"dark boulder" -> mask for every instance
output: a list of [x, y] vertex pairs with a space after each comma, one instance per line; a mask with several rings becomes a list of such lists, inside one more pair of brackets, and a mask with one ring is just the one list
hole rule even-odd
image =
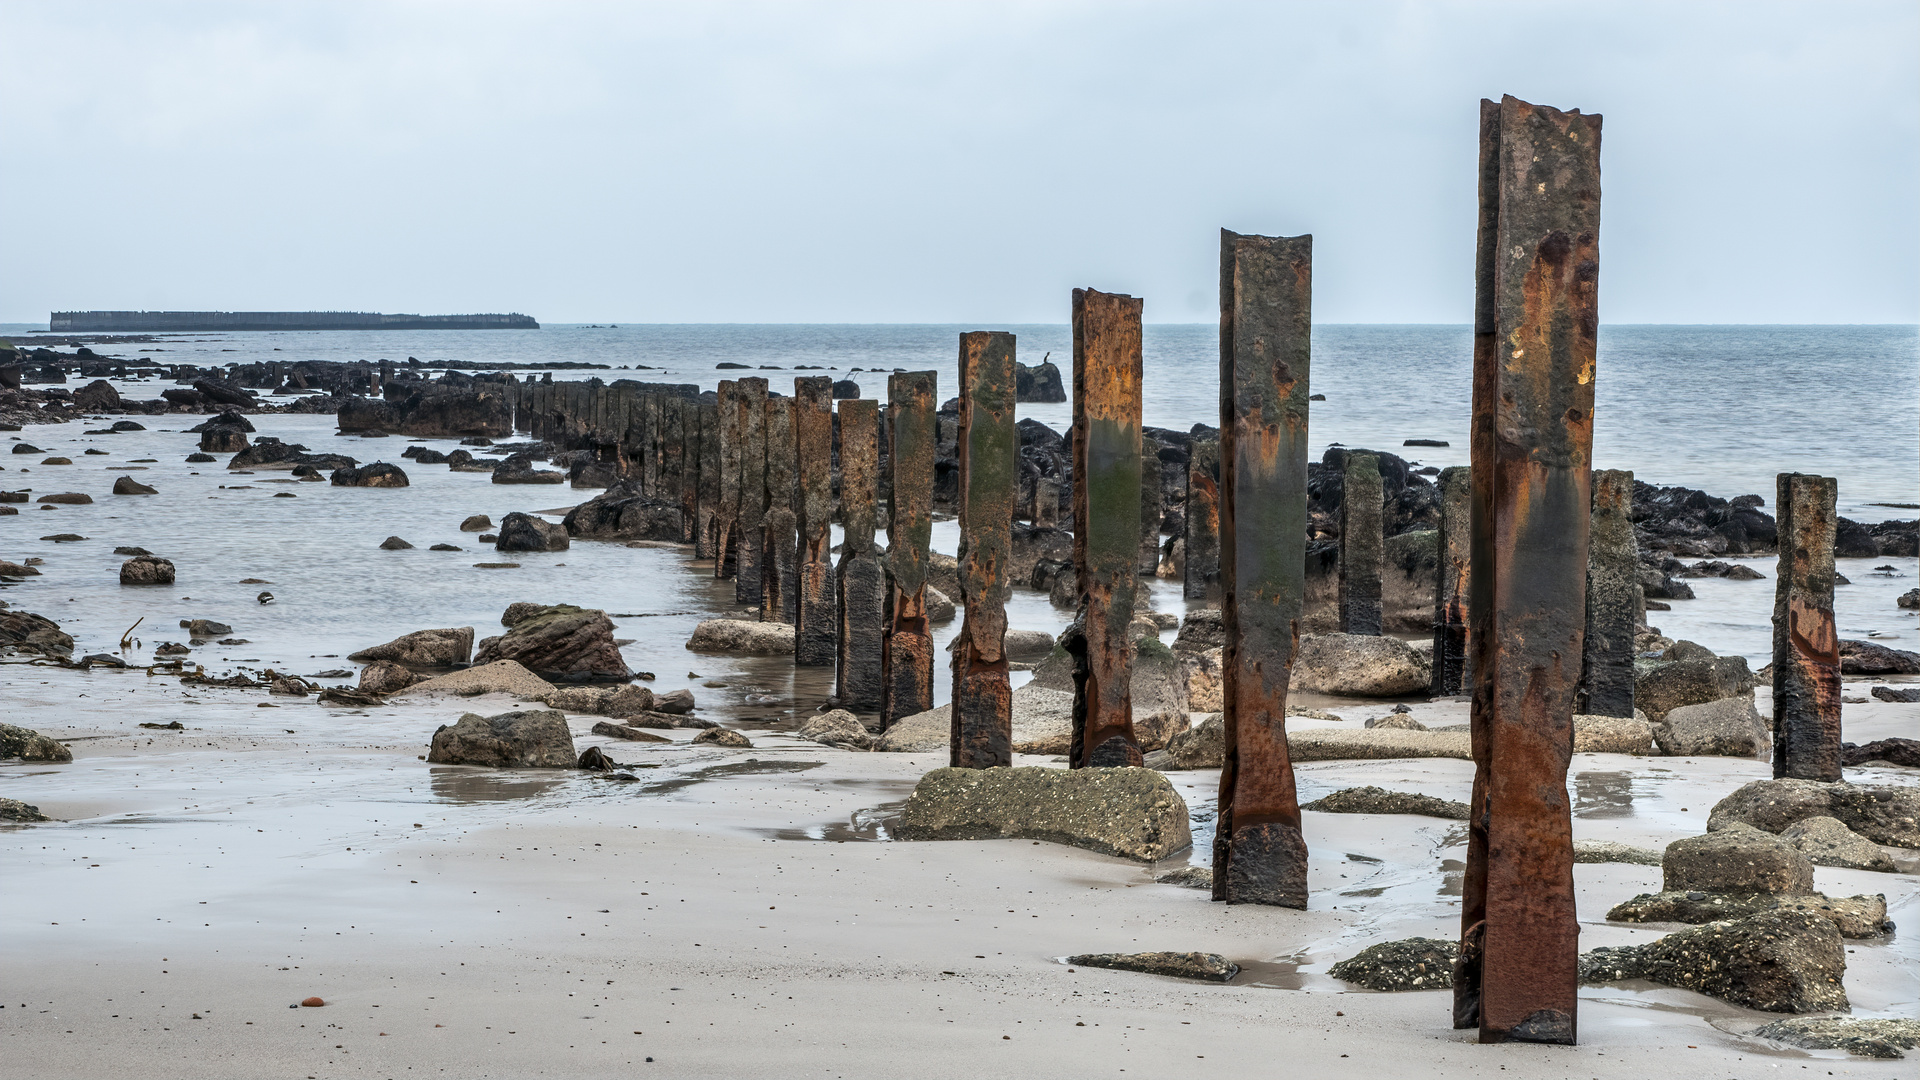
[[682, 509], [676, 504], [642, 495], [637, 480], [620, 480], [599, 495], [577, 506], [565, 516], [562, 524], [569, 536], [587, 539], [679, 541], [682, 537]]
[[510, 659], [548, 679], [560, 678], [581, 681], [598, 679], [627, 680], [632, 676], [614, 640], [612, 623], [604, 611], [567, 605], [552, 605], [520, 616], [506, 634], [479, 642], [474, 658], [475, 665]]
[[573, 768], [578, 760], [564, 714], [546, 709], [509, 712], [486, 718], [467, 712], [455, 724], [435, 730], [427, 759], [430, 764], [459, 764], [511, 768]]
[[325, 470], [350, 468], [357, 464], [356, 459], [343, 455], [324, 453], [308, 453], [308, 448], [300, 444], [289, 444], [271, 436], [260, 436], [250, 448], [237, 452], [226, 467], [233, 470], [292, 469], [302, 464]]
[[571, 538], [565, 527], [522, 512], [514, 512], [505, 516], [502, 520], [495, 543], [499, 552], [531, 552], [568, 550]]
[[1773, 910], [1675, 933], [1643, 945], [1598, 948], [1579, 957], [1579, 973], [1582, 983], [1600, 983], [1639, 979], [1692, 990], [1744, 1007], [1773, 1012], [1800, 1013], [1848, 1009], [1848, 1000], [1842, 984], [1846, 966], [1844, 942], [1832, 920], [1804, 910]]
[[113, 386], [103, 379], [96, 379], [85, 386], [73, 392], [72, 401], [77, 408], [87, 411], [96, 412], [119, 409], [123, 406], [120, 396]]
[[1063, 403], [1068, 400], [1059, 367], [1048, 359], [1039, 364], [1031, 366], [1015, 362], [1016, 388], [1016, 401], [1022, 403]]
[[132, 558], [124, 562], [119, 571], [119, 580], [122, 585], [174, 584], [176, 578], [175, 566], [171, 561], [149, 555]]
[[1894, 649], [1868, 641], [1854, 640], [1841, 640], [1839, 649], [1842, 675], [1873, 675], [1920, 674], [1920, 655], [1909, 651]]
[[395, 465], [383, 462], [374, 462], [363, 466], [338, 469], [331, 474], [331, 486], [373, 487], [380, 488], [400, 488], [410, 486], [405, 472]]
[[16, 609], [0, 609], [0, 648], [9, 648], [17, 652], [53, 656], [70, 656], [74, 646], [72, 637], [62, 632], [55, 622], [42, 616]]

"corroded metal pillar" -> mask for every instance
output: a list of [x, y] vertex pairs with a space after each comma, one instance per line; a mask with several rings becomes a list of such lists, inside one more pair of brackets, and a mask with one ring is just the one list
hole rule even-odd
[[883, 667], [882, 725], [888, 728], [899, 719], [932, 709], [933, 647], [926, 606], [926, 581], [931, 537], [934, 460], [938, 433], [935, 396], [937, 372], [895, 373], [889, 376], [888, 459], [891, 477], [886, 565], [891, 582]]
[[1634, 642], [1638, 619], [1638, 565], [1637, 545], [1630, 517], [1634, 474], [1620, 470], [1595, 470], [1592, 475], [1592, 495], [1582, 679], [1576, 706], [1579, 713], [1626, 718], [1634, 715]]
[[737, 556], [729, 557], [739, 544], [739, 522], [741, 502], [742, 413], [744, 408], [738, 383], [732, 380], [721, 380], [718, 384], [716, 409], [718, 422], [719, 492], [713, 528], [713, 554], [716, 578], [725, 579], [735, 571], [729, 562], [737, 562]]
[[1438, 549], [1431, 694], [1436, 697], [1456, 696], [1464, 692], [1467, 682], [1468, 587], [1471, 552], [1471, 479], [1468, 467], [1452, 467], [1442, 470], [1437, 482], [1440, 492], [1440, 524]]
[[739, 487], [740, 494], [737, 543], [736, 602], [746, 607], [759, 608], [763, 595], [765, 520], [768, 505], [766, 420], [767, 416], [768, 384], [765, 378], [750, 377], [737, 380], [736, 390], [740, 428]]
[[793, 426], [797, 468], [796, 522], [798, 531], [797, 601], [795, 608], [795, 663], [804, 666], [832, 666], [836, 658], [837, 623], [833, 565], [831, 555], [833, 413], [831, 376], [796, 377]]
[[1312, 237], [1245, 236], [1222, 230], [1220, 293], [1220, 527], [1221, 613], [1226, 639], [1222, 659], [1224, 753], [1214, 853], [1213, 899], [1306, 908], [1308, 863], [1285, 727], [1291, 667], [1301, 632], [1305, 582], [1312, 261]]
[[1383, 550], [1383, 485], [1376, 454], [1351, 452], [1344, 455], [1338, 600], [1342, 633], [1379, 637], [1382, 631], [1381, 578]]
[[1161, 465], [1157, 452], [1148, 447], [1141, 458], [1140, 511], [1141, 523], [1136, 571], [1140, 576], [1155, 577], [1159, 564], [1161, 528], [1164, 511], [1164, 501], [1161, 480]]
[[1572, 716], [1584, 636], [1597, 319], [1600, 117], [1539, 107], [1509, 97], [1482, 103], [1472, 439], [1472, 543], [1470, 631], [1473, 683], [1471, 741], [1476, 766], [1462, 907], [1462, 943], [1454, 981], [1456, 1027], [1478, 1027], [1481, 1042], [1514, 1040], [1570, 1044], [1576, 1040], [1578, 943], [1566, 774], [1572, 750]]
[[841, 476], [840, 514], [843, 531], [842, 551], [834, 579], [839, 594], [836, 693], [841, 708], [857, 713], [877, 712], [882, 706], [884, 639], [887, 597], [887, 577], [875, 548], [879, 470], [879, 402], [869, 399], [849, 399], [838, 402]]
[[1216, 440], [1195, 440], [1191, 447], [1185, 512], [1186, 518], [1183, 593], [1185, 599], [1218, 602], [1221, 594], [1220, 567], [1220, 524], [1219, 511], [1220, 443]]
[[1019, 438], [1015, 426], [1015, 335], [999, 332], [971, 332], [960, 335], [958, 440], [960, 537], [958, 555], [963, 623], [953, 648], [950, 765], [960, 768], [1010, 767], [1012, 694], [1004, 642], [1007, 625], [1006, 602], [1011, 592], [1011, 529], [1016, 491]]
[[1837, 481], [1833, 478], [1784, 473], [1777, 476], [1778, 558], [1773, 627], [1773, 771], [1775, 777], [1832, 782], [1842, 780], [1840, 666], [1834, 608]]
[[761, 620], [796, 623], [798, 584], [797, 515], [794, 506], [798, 484], [794, 432], [794, 401], [789, 397], [768, 397], [766, 417], [766, 477], [767, 507], [763, 522], [763, 586], [761, 602]]
[[699, 437], [697, 491], [697, 500], [695, 514], [695, 554], [697, 558], [715, 558], [717, 512], [721, 496], [720, 422], [717, 404], [701, 401], [697, 405]]
[[1143, 757], [1133, 725], [1131, 703], [1132, 647], [1128, 632], [1134, 609], [1140, 530], [1142, 378], [1141, 320], [1143, 300], [1130, 296], [1077, 288], [1072, 295], [1073, 361], [1073, 428], [1072, 451], [1075, 571], [1080, 607], [1062, 645], [1074, 658], [1075, 696], [1069, 766], [1140, 766]]

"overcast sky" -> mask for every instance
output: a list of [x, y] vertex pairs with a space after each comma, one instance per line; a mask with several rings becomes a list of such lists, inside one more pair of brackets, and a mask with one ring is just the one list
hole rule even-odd
[[521, 311], [551, 322], [1065, 322], [1074, 285], [1141, 294], [1152, 323], [1216, 319], [1217, 230], [1315, 235], [1318, 322], [1466, 322], [1470, 317], [1478, 98], [1503, 94], [1604, 115], [1601, 304], [1607, 322], [1916, 322], [1920, 305], [1920, 3], [1659, 3], [1019, 4], [107, 3], [0, 2], [6, 71], [1, 88], [0, 321], [44, 322], [50, 309], [350, 309], [417, 312]]

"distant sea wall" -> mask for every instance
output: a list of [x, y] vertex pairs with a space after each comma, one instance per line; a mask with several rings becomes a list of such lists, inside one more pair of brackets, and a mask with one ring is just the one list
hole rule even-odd
[[420, 329], [478, 330], [491, 329], [539, 329], [539, 323], [530, 316], [515, 313], [505, 314], [426, 315], [349, 312], [95, 311], [51, 312], [49, 329], [54, 332], [184, 332], [278, 330], [282, 331]]

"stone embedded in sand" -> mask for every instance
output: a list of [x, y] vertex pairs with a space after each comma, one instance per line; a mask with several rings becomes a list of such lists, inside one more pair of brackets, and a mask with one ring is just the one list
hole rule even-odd
[[1423, 691], [1431, 678], [1427, 657], [1399, 639], [1379, 636], [1329, 633], [1303, 635], [1292, 669], [1291, 689], [1357, 697], [1398, 697]]
[[1884, 894], [1832, 898], [1816, 893], [1783, 897], [1765, 893], [1713, 893], [1691, 890], [1639, 895], [1614, 907], [1606, 914], [1609, 921], [1641, 923], [1655, 922], [1706, 923], [1773, 911], [1804, 911], [1829, 919], [1843, 937], [1858, 939], [1876, 937], [1890, 930]]
[[52, 819], [41, 813], [38, 807], [15, 799], [0, 797], [0, 821], [6, 822], [29, 823], [50, 821]]
[[1198, 609], [1189, 611], [1178, 629], [1172, 650], [1177, 653], [1198, 653], [1222, 648], [1227, 640], [1222, 614], [1218, 609]]
[[[1920, 769], [1920, 740], [1898, 737], [1893, 737], [1858, 745], [1850, 743], [1842, 743], [1843, 764], [1847, 767], [1856, 767], [1873, 762], [1883, 762], [1887, 764]], [[1875, 687], [1876, 696], [1882, 688]]]
[[1587, 984], [1642, 979], [1704, 993], [1740, 1006], [1765, 1011], [1798, 1013], [1847, 1009], [1849, 1005], [1842, 983], [1846, 964], [1841, 935], [1830, 920], [1805, 911], [1772, 911], [1682, 931], [1639, 946], [1597, 948], [1580, 956], [1580, 981]]
[[544, 697], [543, 701], [551, 708], [570, 713], [603, 714], [605, 705], [613, 690], [603, 687], [563, 687]]
[[1711, 833], [1739, 821], [1769, 832], [1780, 832], [1793, 823], [1809, 817], [1831, 816], [1874, 843], [1906, 848], [1920, 848], [1920, 788], [1858, 785], [1844, 782], [1830, 783], [1792, 779], [1753, 781], [1715, 804], [1706, 827]]
[[752, 748], [753, 744], [744, 734], [731, 729], [715, 726], [705, 729], [691, 741], [696, 744], [711, 745], [737, 749]]
[[1648, 721], [1639, 717], [1617, 717], [1580, 714], [1573, 717], [1574, 739], [1574, 751], [1580, 753], [1607, 753], [1646, 754], [1652, 752], [1654, 745], [1654, 729]]
[[1458, 942], [1428, 938], [1413, 938], [1373, 945], [1355, 955], [1332, 966], [1328, 971], [1331, 976], [1375, 991], [1386, 992], [1444, 989], [1452, 987], [1454, 963], [1459, 951]]
[[868, 750], [872, 748], [874, 738], [854, 714], [845, 710], [836, 709], [809, 717], [795, 733], [796, 737], [849, 750]]
[[718, 726], [713, 721], [682, 715], [653, 711], [643, 713], [625, 719], [628, 726], [661, 729], [704, 729]]
[[389, 642], [349, 654], [349, 659], [359, 662], [388, 661], [414, 667], [453, 667], [467, 663], [472, 651], [475, 628], [465, 627], [422, 630], [403, 635]]
[[72, 753], [65, 745], [36, 731], [0, 722], [0, 759], [17, 758], [26, 761], [68, 762], [72, 761]]
[[1654, 723], [1663, 720], [1669, 711], [1682, 706], [1703, 704], [1750, 693], [1755, 684], [1744, 657], [1717, 657], [1709, 655], [1674, 661], [1645, 671], [1637, 676], [1634, 691], [1634, 702]]
[[601, 721], [594, 724], [591, 730], [593, 734], [630, 741], [660, 743], [671, 742], [667, 738], [653, 734], [640, 728], [615, 723], [608, 721]]
[[1156, 767], [1175, 770], [1221, 767], [1224, 757], [1224, 719], [1220, 712], [1208, 714], [1199, 724], [1192, 724], [1188, 729], [1173, 736], [1169, 741], [1164, 752], [1166, 756], [1164, 765], [1156, 761]]
[[557, 711], [544, 709], [508, 712], [485, 718], [473, 713], [463, 714], [454, 725], [440, 727], [434, 734], [427, 760], [434, 764], [463, 764], [510, 768], [575, 768], [578, 759], [564, 715]]
[[176, 570], [172, 561], [152, 556], [141, 556], [125, 561], [119, 569], [119, 580], [122, 585], [138, 585], [171, 584], [176, 581]]
[[674, 715], [684, 715], [695, 709], [695, 699], [690, 689], [679, 689], [657, 697], [652, 712]]
[[1736, 822], [1720, 830], [1669, 843], [1663, 859], [1664, 890], [1787, 895], [1811, 893], [1813, 885], [1813, 869], [1809, 858], [1780, 837]]
[[1773, 1022], [1749, 1033], [1751, 1037], [1806, 1049], [1842, 1049], [1855, 1056], [1879, 1059], [1902, 1059], [1904, 1050], [1920, 1046], [1920, 1020], [1903, 1018], [1802, 1017]]
[[386, 695], [416, 684], [423, 678], [401, 664], [388, 660], [377, 660], [367, 665], [360, 673], [357, 688], [364, 693]]
[[1211, 890], [1213, 876], [1212, 867], [1188, 866], [1154, 878], [1156, 883], [1173, 885], [1178, 887]]
[[792, 624], [733, 619], [709, 619], [698, 624], [686, 647], [692, 651], [749, 655], [792, 655], [795, 631]]
[[323, 1007], [326, 1003], [323, 999], [317, 996], [313, 996], [302, 1000], [300, 1004], [304, 1007]]
[[1008, 629], [1004, 636], [1004, 650], [1008, 658], [1016, 661], [1035, 662], [1046, 659], [1052, 652], [1055, 645], [1055, 636], [1047, 632], [1036, 630]]
[[1797, 848], [1815, 864], [1890, 873], [1897, 872], [1895, 864], [1878, 845], [1854, 832], [1837, 819], [1825, 815], [1802, 819], [1782, 831], [1778, 836]]
[[1311, 803], [1302, 805], [1300, 809], [1328, 813], [1401, 814], [1426, 816], [1454, 820], [1467, 820], [1469, 816], [1468, 804], [1422, 794], [1397, 792], [1373, 786], [1367, 786], [1337, 791]]
[[1073, 965], [1135, 972], [1206, 981], [1228, 982], [1240, 971], [1239, 967], [1218, 954], [1195, 952], [1171, 952], [1161, 951], [1129, 954], [1085, 954], [1067, 957], [1066, 962]]
[[1574, 840], [1574, 863], [1622, 863], [1655, 866], [1663, 866], [1663, 853], [1613, 841]]
[[457, 671], [412, 685], [398, 692], [399, 696], [446, 694], [468, 697], [491, 693], [504, 693], [526, 700], [542, 701], [558, 688], [535, 675], [517, 662], [502, 660]]
[[1652, 729], [1662, 751], [1671, 756], [1712, 756], [1755, 757], [1767, 755], [1773, 749], [1769, 723], [1756, 712], [1751, 692], [1704, 703], [1671, 708]]
[[1296, 762], [1330, 760], [1374, 760], [1417, 757], [1456, 758], [1471, 761], [1471, 738], [1467, 731], [1412, 731], [1391, 729], [1350, 729], [1304, 728], [1288, 732], [1292, 760]]
[[[1163, 644], [1151, 637], [1132, 641], [1132, 659], [1129, 691], [1133, 716], [1137, 717], [1167, 711], [1190, 712], [1186, 676], [1181, 659], [1177, 657]], [[1017, 703], [1019, 690], [1033, 687], [1072, 694], [1074, 689], [1073, 658], [1061, 650], [1036, 666], [1031, 680], [1015, 691]]]
[[120, 476], [114, 483], [112, 487], [112, 493], [118, 495], [148, 495], [157, 494], [157, 489], [139, 482], [130, 477]]
[[[1053, 755], [1066, 753], [1070, 744], [1073, 702], [1071, 693], [1036, 685], [1030, 682], [1012, 692], [1012, 749], [1013, 753]], [[873, 749], [883, 752], [936, 752], [950, 749], [952, 729], [950, 706], [942, 705], [928, 711], [900, 718], [878, 738]]]
[[613, 691], [604, 699], [600, 712], [612, 718], [625, 720], [654, 711], [658, 705], [658, 700], [652, 691], [645, 687], [629, 685]]
[[1382, 729], [1420, 731], [1429, 731], [1426, 725], [1403, 713], [1392, 713], [1387, 715], [1368, 719], [1363, 726], [1367, 729]]
[[506, 634], [481, 641], [475, 650], [475, 664], [504, 659], [514, 660], [528, 669], [546, 675], [560, 675], [625, 680], [632, 676], [613, 638], [613, 625], [604, 611], [562, 604], [549, 606], [517, 620]]
[[1223, 668], [1224, 648], [1216, 647], [1200, 651], [1179, 651], [1176, 641], [1175, 654], [1181, 657], [1182, 673], [1185, 680], [1189, 709], [1194, 712], [1219, 712], [1223, 710], [1224, 673]]
[[898, 835], [907, 840], [975, 840], [1011, 838], [1049, 841], [1140, 861], [1155, 861], [1191, 846], [1187, 806], [1166, 778], [1152, 769], [1119, 767], [1069, 770], [1020, 767], [982, 770], [946, 768], [933, 770], [921, 779], [906, 804]]

